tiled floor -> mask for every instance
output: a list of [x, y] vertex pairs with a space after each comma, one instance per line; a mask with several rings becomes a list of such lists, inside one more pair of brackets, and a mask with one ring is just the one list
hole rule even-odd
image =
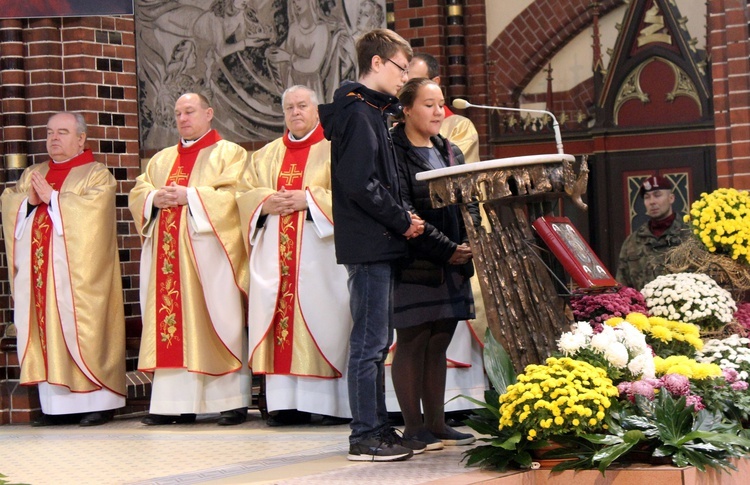
[[216, 425], [217, 416], [200, 416], [196, 424], [149, 427], [142, 425], [138, 417], [119, 417], [104, 426], [89, 428], [70, 426], [33, 428], [28, 425], [0, 425], [0, 472], [8, 482], [37, 485], [52, 484], [243, 484], [255, 483], [280, 484], [329, 484], [333, 483], [368, 484], [477, 483], [498, 475], [467, 468], [461, 462], [463, 447], [448, 447], [442, 451], [428, 452], [400, 463], [354, 463], [346, 460], [348, 425], [328, 427], [314, 425], [279, 428], [268, 428], [257, 413], [252, 411], [247, 422], [237, 427], [220, 427]]

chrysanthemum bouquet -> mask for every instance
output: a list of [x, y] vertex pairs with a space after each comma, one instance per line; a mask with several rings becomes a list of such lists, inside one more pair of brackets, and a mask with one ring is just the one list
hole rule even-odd
[[738, 305], [738, 308], [734, 315], [734, 318], [744, 331], [750, 332], [750, 302], [743, 302]]
[[646, 285], [641, 291], [645, 298], [650, 313], [655, 316], [661, 316], [670, 320], [693, 323], [705, 330], [715, 330], [732, 321], [733, 315], [737, 308], [735, 302], [730, 293], [722, 288], [710, 276], [700, 273], [678, 273], [660, 276]]
[[570, 332], [563, 333], [558, 341], [558, 350], [567, 357], [588, 362], [593, 365], [604, 368], [609, 376], [615, 383], [625, 380], [634, 380], [643, 377], [654, 377], [655, 373], [651, 348], [647, 344], [645, 335], [630, 323], [623, 321], [614, 326], [597, 324], [593, 327], [587, 322], [578, 322], [572, 325]]
[[608, 326], [618, 326], [624, 321], [629, 323], [645, 335], [646, 341], [656, 355], [663, 357], [674, 355], [694, 356], [696, 351], [703, 347], [703, 342], [700, 337], [699, 328], [693, 324], [668, 320], [661, 317], [649, 317], [640, 313], [630, 313], [624, 319], [616, 317], [605, 321]]
[[738, 379], [745, 381], [750, 377], [750, 343], [750, 339], [734, 334], [722, 340], [716, 339], [708, 340], [701, 351], [697, 354], [696, 359], [698, 362], [718, 364], [723, 370], [733, 369], [738, 375]]
[[750, 263], [750, 193], [730, 188], [722, 188], [709, 193], [703, 193], [700, 198], [692, 204], [689, 214], [684, 216], [685, 222], [689, 224], [697, 237], [709, 251], [727, 254], [733, 259], [746, 263]]
[[722, 369], [716, 364], [699, 362], [693, 359], [683, 355], [674, 355], [666, 358], [654, 357], [654, 363], [657, 376], [663, 376], [669, 374], [680, 374], [692, 380], [697, 381], [722, 376]]
[[588, 321], [593, 324], [598, 323], [602, 323], [609, 318], [614, 317], [623, 317], [628, 314], [634, 312], [647, 313], [647, 309], [644, 297], [638, 290], [628, 287], [621, 287], [617, 292], [607, 293], [592, 293], [574, 294], [571, 298], [571, 305], [575, 320], [580, 321]]
[[550, 357], [546, 361], [546, 365], [528, 365], [522, 375], [517, 376], [517, 382], [509, 386], [504, 394], [500, 396], [500, 414], [499, 431], [506, 429], [514, 431], [527, 441], [546, 440], [562, 435], [578, 435], [602, 430], [607, 410], [611, 404], [610, 399], [618, 396], [618, 391], [606, 374], [605, 370], [585, 362], [565, 357], [561, 358]]
[[632, 382], [623, 382], [618, 385], [618, 389], [620, 393], [620, 397], [626, 398], [631, 402], [635, 402], [636, 396], [642, 396], [652, 401], [656, 396], [657, 392], [667, 392], [674, 398], [686, 397], [686, 405], [693, 406], [693, 410], [696, 412], [706, 409], [701, 396], [693, 393], [691, 389], [690, 380], [685, 376], [681, 374], [667, 374], [658, 379], [644, 379]]

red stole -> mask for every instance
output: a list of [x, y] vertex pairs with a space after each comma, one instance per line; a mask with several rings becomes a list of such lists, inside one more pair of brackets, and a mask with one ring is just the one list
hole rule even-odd
[[[157, 248], [156, 257], [156, 290], [157, 294], [156, 313], [156, 368], [184, 368], [183, 344], [183, 323], [179, 257], [180, 253], [179, 237], [182, 220], [183, 206], [161, 208], [155, 244]], [[218, 142], [221, 138], [215, 130], [211, 130], [198, 141], [189, 147], [178, 146], [178, 154], [164, 186], [175, 184], [187, 187], [195, 163], [200, 151]]]
[[449, 109], [450, 108], [446, 105], [442, 108], [444, 108], [445, 118], [447, 118], [455, 114]]
[[[32, 226], [31, 256], [32, 264], [32, 276], [36, 318], [41, 347], [45, 363], [47, 359], [46, 336], [46, 297], [48, 272], [50, 261], [46, 259], [51, 256], [50, 247], [52, 225], [48, 210], [48, 204], [43, 202], [37, 207]], [[66, 162], [62, 163], [48, 162], [49, 170], [46, 175], [45, 180], [51, 185], [53, 189], [59, 191], [68, 175], [72, 169], [95, 161], [91, 150], [86, 149], [80, 154]]]
[[[280, 283], [272, 326], [274, 334], [274, 347], [273, 374], [291, 374], [295, 311], [297, 296], [297, 272], [299, 251], [297, 247], [299, 224], [304, 222], [304, 211], [279, 217], [279, 249]], [[311, 146], [323, 140], [324, 136], [322, 125], [318, 124], [308, 138], [302, 141], [292, 141], [286, 132], [283, 139], [286, 150], [277, 180], [277, 189], [300, 190], [304, 188], [302, 181]]]

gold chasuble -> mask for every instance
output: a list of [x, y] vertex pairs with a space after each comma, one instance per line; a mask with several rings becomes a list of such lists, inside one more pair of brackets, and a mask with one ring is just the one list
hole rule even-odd
[[[14, 299], [22, 384], [31, 385], [43, 382], [68, 388], [71, 392], [84, 393], [105, 389], [123, 397], [125, 393], [125, 331], [120, 268], [117, 244], [115, 204], [116, 181], [105, 166], [96, 162], [90, 150], [86, 150], [72, 159], [62, 163], [47, 162], [27, 168], [14, 188], [7, 188], [2, 195], [2, 218], [7, 254], [12, 273], [10, 278]], [[48, 204], [42, 203], [34, 209], [26, 206], [33, 172], [40, 172], [57, 193]]]
[[[255, 374], [269, 374], [329, 378], [340, 378], [345, 368], [351, 319], [349, 314], [345, 270], [336, 264], [333, 253], [330, 181], [330, 142], [324, 139], [322, 127], [318, 125], [305, 139], [297, 141], [289, 138], [288, 133], [254, 153], [248, 163], [239, 187], [237, 200], [248, 245], [252, 246], [250, 261], [251, 281], [249, 295], [249, 310], [250, 366]], [[269, 196], [282, 190], [305, 190], [309, 208], [286, 216], [274, 215], [260, 216], [262, 205]]]
[[[136, 185], [129, 195], [129, 206], [137, 228], [144, 240], [141, 263], [141, 302], [143, 325], [138, 368], [147, 372], [157, 369], [180, 369], [215, 376], [223, 375], [239, 370], [243, 364], [241, 342], [236, 337], [244, 326], [244, 293], [247, 283], [247, 260], [239, 226], [239, 215], [234, 201], [236, 182], [247, 156], [246, 151], [236, 144], [222, 140], [215, 130], [211, 130], [190, 147], [179, 145], [162, 150], [151, 159], [144, 173], [136, 179]], [[172, 183], [188, 187], [188, 205], [158, 209], [152, 203], [155, 191]], [[203, 248], [217, 248], [209, 253]]]
[[439, 133], [461, 149], [466, 163], [472, 163], [480, 161], [479, 152], [479, 139], [477, 130], [471, 121], [467, 118], [463, 116], [455, 114], [445, 105], [445, 117]]

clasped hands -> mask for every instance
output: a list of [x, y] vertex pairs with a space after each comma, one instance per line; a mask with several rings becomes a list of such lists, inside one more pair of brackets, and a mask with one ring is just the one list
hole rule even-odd
[[48, 183], [43, 175], [37, 171], [31, 172], [31, 186], [29, 187], [28, 198], [28, 203], [34, 206], [40, 205], [42, 203], [49, 204], [52, 194], [54, 190], [50, 184]]
[[288, 190], [283, 187], [268, 197], [263, 203], [261, 211], [261, 215], [277, 215], [286, 216], [298, 211], [304, 210], [308, 208], [305, 190]]
[[424, 230], [424, 220], [417, 215], [411, 212], [408, 212], [411, 219], [411, 224], [407, 231], [402, 235], [407, 239], [411, 239], [423, 234]]
[[448, 261], [449, 264], [454, 265], [460, 265], [464, 264], [468, 262], [472, 259], [472, 252], [470, 247], [465, 243], [458, 245], [456, 249], [451, 257]]
[[154, 196], [153, 201], [154, 206], [161, 209], [163, 208], [174, 207], [185, 205], [188, 203], [187, 196], [187, 187], [172, 182], [172, 183], [157, 190]]

